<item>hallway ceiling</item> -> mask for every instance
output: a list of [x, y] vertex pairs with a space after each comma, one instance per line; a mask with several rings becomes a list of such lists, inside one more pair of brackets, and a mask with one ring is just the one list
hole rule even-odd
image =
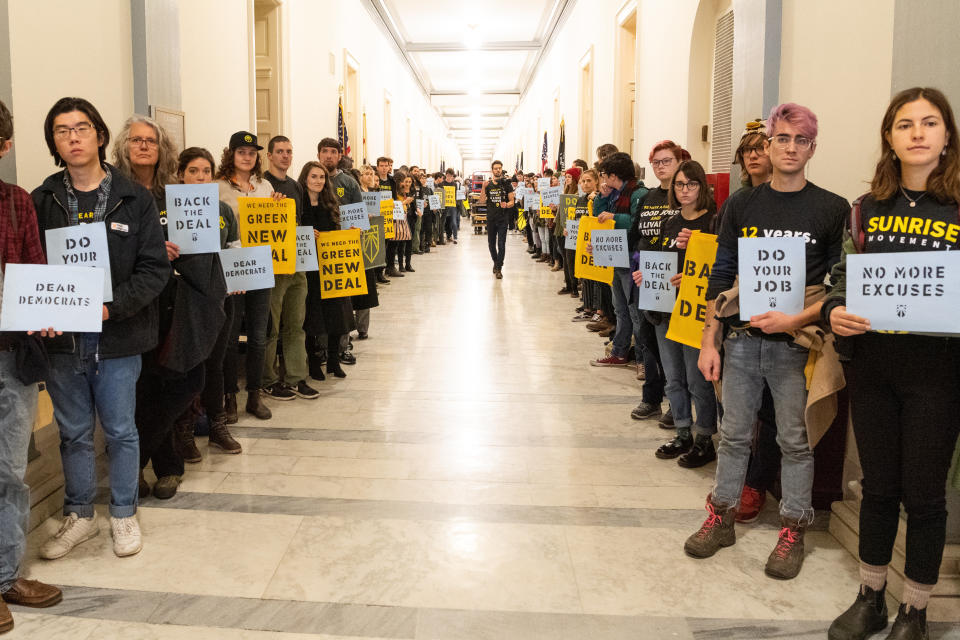
[[380, 17], [449, 130], [451, 139], [456, 141], [464, 159], [490, 159], [497, 141], [542, 59], [546, 45], [561, 19], [577, 0], [453, 0], [368, 0]]

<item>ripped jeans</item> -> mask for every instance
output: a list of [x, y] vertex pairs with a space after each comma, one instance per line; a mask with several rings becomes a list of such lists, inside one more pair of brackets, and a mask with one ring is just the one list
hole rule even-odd
[[777, 441], [782, 454], [780, 516], [808, 523], [813, 521], [812, 488], [814, 473], [814, 455], [809, 445], [804, 417], [807, 395], [804, 369], [808, 359], [808, 350], [788, 342], [750, 335], [743, 331], [733, 330], [724, 341], [724, 365], [722, 390], [724, 411], [720, 431], [716, 475], [713, 497], [717, 504], [734, 506], [739, 503], [749, 460], [755, 421], [761, 402], [764, 380], [769, 386], [774, 402], [777, 419]]

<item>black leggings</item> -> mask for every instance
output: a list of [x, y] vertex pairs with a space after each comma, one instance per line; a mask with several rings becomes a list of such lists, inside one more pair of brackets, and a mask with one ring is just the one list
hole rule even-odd
[[176, 421], [190, 405], [203, 387], [205, 366], [202, 362], [185, 374], [173, 375], [162, 372], [155, 362], [155, 351], [144, 356], [144, 367], [136, 386], [136, 421], [140, 442], [140, 469], [152, 461], [156, 478], [184, 474], [183, 460], [176, 451], [173, 444], [173, 428]]
[[885, 566], [890, 562], [899, 523], [900, 503], [904, 505], [907, 515], [905, 576], [916, 582], [929, 585], [936, 584], [945, 544], [946, 513], [945, 486], [960, 427], [960, 339], [868, 333], [854, 339], [852, 358], [844, 367], [851, 405], [851, 416], [863, 473], [863, 499], [860, 512], [859, 556], [862, 561], [870, 565]]

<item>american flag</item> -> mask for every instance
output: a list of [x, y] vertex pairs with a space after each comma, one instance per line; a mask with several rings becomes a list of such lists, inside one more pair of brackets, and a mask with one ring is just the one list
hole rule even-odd
[[545, 131], [544, 135], [542, 151], [541, 158], [542, 163], [541, 170], [542, 174], [548, 167], [548, 147], [547, 132]]
[[349, 140], [343, 114], [342, 97], [338, 101], [338, 140], [345, 155], [349, 156], [351, 149], [349, 145]]

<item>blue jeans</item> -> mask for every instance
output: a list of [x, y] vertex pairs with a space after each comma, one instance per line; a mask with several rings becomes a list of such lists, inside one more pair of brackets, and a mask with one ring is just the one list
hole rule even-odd
[[[666, 335], [669, 325], [669, 314], [661, 324], [655, 326], [659, 350], [666, 380], [665, 389], [678, 433], [682, 430], [688, 430], [699, 436], [710, 436], [717, 432], [717, 403], [712, 384], [706, 381], [698, 367], [698, 357], [701, 350], [667, 339]], [[693, 422], [691, 402], [696, 411], [696, 423]]]
[[777, 420], [777, 441], [782, 453], [780, 515], [807, 523], [813, 521], [812, 488], [814, 473], [814, 457], [808, 442], [804, 417], [807, 395], [804, 369], [808, 359], [808, 351], [792, 344], [749, 335], [740, 331], [732, 331], [724, 342], [724, 359], [722, 397], [724, 413], [720, 429], [721, 436], [713, 497], [718, 504], [738, 505], [747, 469], [757, 413], [760, 407], [764, 380], [769, 387], [774, 403]]
[[13, 351], [0, 352], [0, 593], [6, 592], [18, 578], [20, 564], [25, 550], [25, 540], [30, 508], [30, 498], [29, 487], [23, 482], [27, 467], [29, 441], [35, 416], [38, 391], [37, 385], [23, 386], [15, 375], [15, 356]]
[[98, 354], [99, 334], [76, 334], [77, 348], [74, 354], [51, 354], [47, 387], [53, 403], [55, 417], [58, 422], [61, 442], [60, 447], [65, 483], [64, 516], [75, 512], [79, 517], [88, 518], [94, 515], [93, 505], [97, 489], [94, 442], [95, 417], [99, 416], [107, 445], [111, 491], [110, 515], [117, 518], [133, 516], [137, 512], [139, 467], [139, 439], [135, 421], [136, 384], [141, 370], [141, 355], [99, 361]]
[[[640, 310], [630, 303], [634, 299], [633, 292], [634, 284], [630, 270], [625, 268], [614, 268], [614, 277], [611, 284], [613, 304], [616, 316], [616, 328], [613, 337], [612, 355], [618, 357], [625, 357], [629, 348], [631, 338], [634, 334], [634, 318], [638, 318]], [[637, 356], [640, 356], [639, 347], [641, 341], [637, 338]]]

